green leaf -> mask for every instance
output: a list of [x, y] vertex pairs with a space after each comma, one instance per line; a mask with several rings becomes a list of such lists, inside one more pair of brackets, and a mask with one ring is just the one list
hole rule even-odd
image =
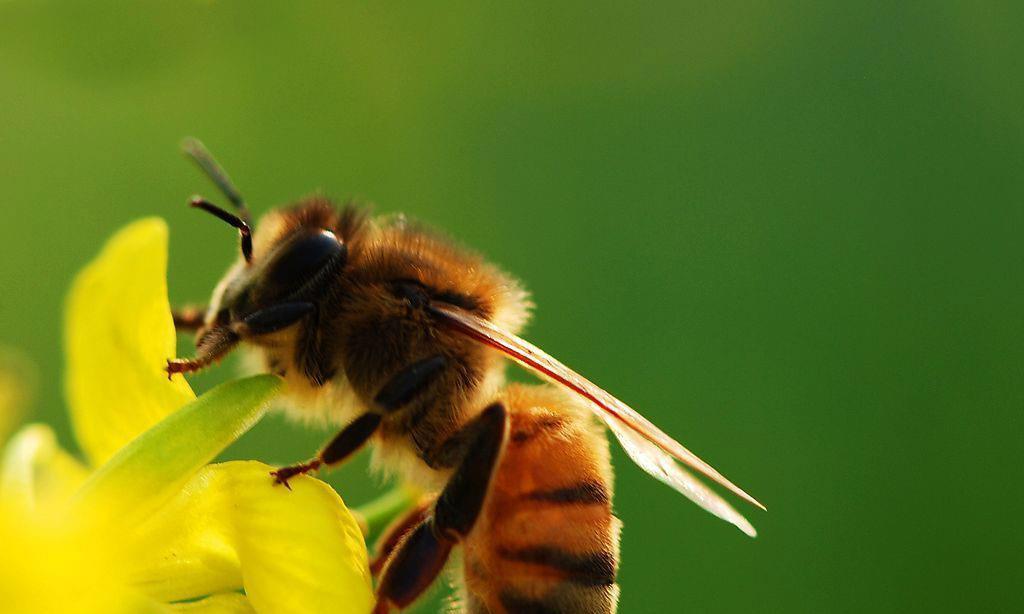
[[215, 595], [201, 600], [173, 604], [167, 607], [171, 612], [193, 614], [255, 614], [254, 610], [246, 597], [240, 594]]
[[256, 423], [264, 414], [268, 403], [281, 386], [281, 380], [273, 376], [262, 375], [222, 384], [164, 419], [122, 448], [90, 477], [77, 496], [77, 504], [91, 507], [106, 521], [133, 524], [153, 513], [170, 498], [199, 470]]

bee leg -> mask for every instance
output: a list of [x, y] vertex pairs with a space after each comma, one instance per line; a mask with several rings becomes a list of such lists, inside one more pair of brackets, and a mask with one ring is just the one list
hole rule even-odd
[[314, 311], [301, 334], [298, 344], [296, 359], [302, 371], [313, 386], [318, 387], [323, 385], [334, 376], [337, 370], [336, 362], [335, 349], [331, 342], [324, 339], [324, 332], [319, 320], [319, 312]]
[[217, 327], [207, 331], [198, 339], [196, 357], [189, 359], [168, 360], [166, 368], [168, 378], [177, 373], [191, 373], [201, 370], [220, 359], [234, 348], [240, 340], [239, 335], [229, 327]]
[[417, 361], [405, 367], [387, 381], [374, 398], [375, 403], [386, 412], [396, 411], [408, 403], [420, 392], [437, 376], [441, 374], [448, 361], [442, 355], [436, 355]]
[[451, 540], [457, 540], [467, 535], [472, 528], [480, 512], [489, 489], [490, 482], [505, 443], [508, 426], [507, 412], [501, 403], [494, 403], [461, 430], [476, 434], [465, 442], [464, 454], [456, 470], [439, 496], [435, 505], [434, 519], [437, 529]]
[[256, 336], [276, 332], [296, 323], [315, 310], [315, 306], [308, 302], [287, 302], [269, 306], [247, 316], [238, 324], [234, 325], [234, 329], [241, 336]]
[[323, 385], [329, 378], [322, 363], [317, 336], [319, 327], [317, 309], [313, 303], [305, 301], [290, 301], [269, 306], [247, 316], [240, 322], [233, 325], [236, 331], [243, 337], [251, 337], [273, 333], [293, 325], [307, 318], [307, 324], [300, 333], [299, 349], [297, 358], [308, 378], [318, 386]]
[[[305, 463], [284, 468], [274, 471], [275, 482], [287, 486], [287, 480], [294, 476], [316, 470], [322, 466], [338, 464], [360, 448], [372, 435], [381, 422], [382, 415], [377, 413], [366, 413], [343, 430], [313, 459]], [[415, 362], [401, 370], [384, 385], [375, 397], [375, 402], [384, 412], [389, 413], [400, 409], [410, 401], [440, 373], [448, 362], [443, 356], [436, 355]], [[288, 303], [281, 306], [281, 311], [286, 317], [260, 317], [261, 327], [263, 322], [276, 322], [306, 315], [312, 309], [312, 305], [307, 303]], [[276, 308], [270, 307], [254, 315], [262, 314]], [[310, 305], [306, 310], [302, 305]]]
[[422, 523], [429, 514], [434, 499], [426, 498], [415, 506], [385, 529], [377, 541], [376, 552], [370, 563], [370, 572], [376, 578], [383, 569], [385, 565], [404, 538], [415, 528]]
[[374, 413], [366, 413], [349, 424], [332, 439], [321, 451], [316, 457], [305, 463], [282, 468], [270, 473], [275, 479], [275, 484], [281, 484], [288, 488], [288, 480], [292, 477], [314, 471], [325, 465], [329, 466], [338, 464], [356, 452], [373, 435], [381, 421], [382, 415]]
[[408, 606], [430, 586], [443, 568], [454, 545], [470, 532], [480, 513], [505, 442], [508, 428], [505, 407], [497, 403], [490, 406], [462, 430], [476, 434], [464, 441], [463, 455], [459, 465], [435, 503], [432, 516], [427, 518], [403, 540], [385, 568], [377, 591], [378, 599], [376, 614], [386, 613], [392, 605], [402, 609]]
[[172, 315], [175, 328], [178, 332], [185, 331], [196, 332], [204, 325], [205, 307], [191, 306], [192, 305], [172, 310]]
[[[297, 322], [316, 309], [312, 303], [304, 302], [290, 302], [271, 306], [260, 310], [229, 326], [220, 326], [205, 331], [197, 341], [197, 353], [195, 358], [189, 359], [168, 360], [166, 369], [169, 378], [176, 373], [189, 373], [201, 370], [224, 356], [244, 337], [266, 334], [280, 330]], [[182, 312], [182, 325], [190, 326], [194, 318], [189, 314]]]
[[444, 568], [454, 544], [438, 536], [432, 520], [428, 519], [422, 522], [402, 540], [398, 549], [389, 560], [377, 590], [377, 603], [373, 614], [386, 614], [393, 607], [404, 609], [419, 597], [433, 582]]

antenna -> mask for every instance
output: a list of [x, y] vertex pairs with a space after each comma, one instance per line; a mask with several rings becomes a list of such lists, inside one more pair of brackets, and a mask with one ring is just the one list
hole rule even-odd
[[251, 224], [251, 219], [249, 211], [242, 196], [225, 171], [203, 144], [197, 138], [187, 137], [181, 143], [182, 150], [207, 176], [227, 198], [238, 211], [241, 219], [247, 224]]
[[194, 196], [189, 203], [192, 207], [201, 209], [211, 214], [235, 228], [238, 229], [240, 235], [241, 251], [246, 263], [251, 263], [253, 250], [252, 243], [251, 230], [249, 224], [244, 220], [211, 203], [205, 199], [199, 196]]

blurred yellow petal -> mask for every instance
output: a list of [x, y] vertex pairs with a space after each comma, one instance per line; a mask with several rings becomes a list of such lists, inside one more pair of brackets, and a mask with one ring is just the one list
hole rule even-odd
[[181, 493], [144, 526], [137, 542], [138, 554], [133, 558], [143, 562], [132, 575], [133, 582], [157, 600], [170, 601], [192, 598], [199, 595], [243, 589], [255, 612], [276, 614], [301, 613], [366, 614], [374, 604], [365, 546], [359, 527], [335, 491], [323, 482], [304, 475], [291, 480], [292, 491], [272, 484], [271, 467], [254, 461], [243, 461], [208, 466], [195, 476]]
[[175, 356], [175, 334], [166, 291], [167, 229], [162, 219], [148, 218], [125, 227], [110, 240], [96, 259], [79, 274], [74, 283], [66, 305], [65, 331], [67, 351], [67, 393], [73, 425], [79, 442], [94, 466], [99, 465], [139, 434], [195, 397], [188, 385], [180, 375], [169, 382], [164, 369], [167, 359]]
[[0, 611], [14, 613], [30, 613], [73, 612], [77, 614], [137, 614], [156, 611], [157, 604], [125, 584], [121, 566], [105, 540], [82, 529], [78, 518], [36, 511], [29, 513], [11, 507], [0, 501]]
[[158, 510], [185, 485], [200, 468], [211, 461], [262, 417], [271, 399], [280, 388], [281, 380], [275, 376], [261, 375], [222, 384], [164, 419], [119, 450], [109, 461], [95, 471], [82, 488], [76, 500], [80, 507], [97, 509], [108, 520], [121, 525], [132, 526]]
[[238, 594], [219, 595], [196, 601], [171, 605], [171, 612], [184, 612], [190, 614], [251, 614], [255, 612], [245, 596]]
[[0, 473], [0, 500], [30, 511], [38, 506], [51, 507], [67, 502], [86, 479], [87, 471], [84, 466], [58, 446], [54, 433], [47, 425], [33, 424], [25, 427], [12, 438], [4, 451], [2, 469]]

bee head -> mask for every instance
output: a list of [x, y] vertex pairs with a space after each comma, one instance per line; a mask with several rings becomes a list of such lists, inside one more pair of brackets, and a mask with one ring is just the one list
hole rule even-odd
[[[231, 268], [214, 290], [206, 320], [207, 327], [222, 326], [238, 322], [263, 309], [283, 304], [315, 301], [331, 276], [344, 268], [348, 255], [347, 244], [334, 232], [317, 224], [296, 224], [282, 234], [273, 222], [269, 223], [265, 234], [274, 234], [273, 238], [258, 236], [253, 250], [252, 234], [245, 221], [226, 220], [240, 231], [241, 238], [241, 258]], [[193, 205], [210, 212], [219, 218], [235, 217], [221, 210], [213, 211], [205, 201], [198, 205], [194, 199]]]
[[241, 258], [228, 272], [215, 289], [206, 315], [204, 328], [208, 330], [241, 322], [256, 313], [271, 307], [280, 309], [301, 304], [308, 306], [315, 300], [332, 272], [340, 271], [347, 261], [348, 251], [346, 244], [332, 229], [336, 220], [333, 211], [317, 202], [311, 202], [292, 211], [269, 216], [260, 225], [260, 235], [254, 238], [248, 209], [240, 193], [226, 173], [201, 142], [193, 138], [186, 138], [182, 144], [183, 151], [223, 193], [239, 213], [233, 214], [200, 197], [193, 197], [191, 205], [213, 215], [239, 231]]

